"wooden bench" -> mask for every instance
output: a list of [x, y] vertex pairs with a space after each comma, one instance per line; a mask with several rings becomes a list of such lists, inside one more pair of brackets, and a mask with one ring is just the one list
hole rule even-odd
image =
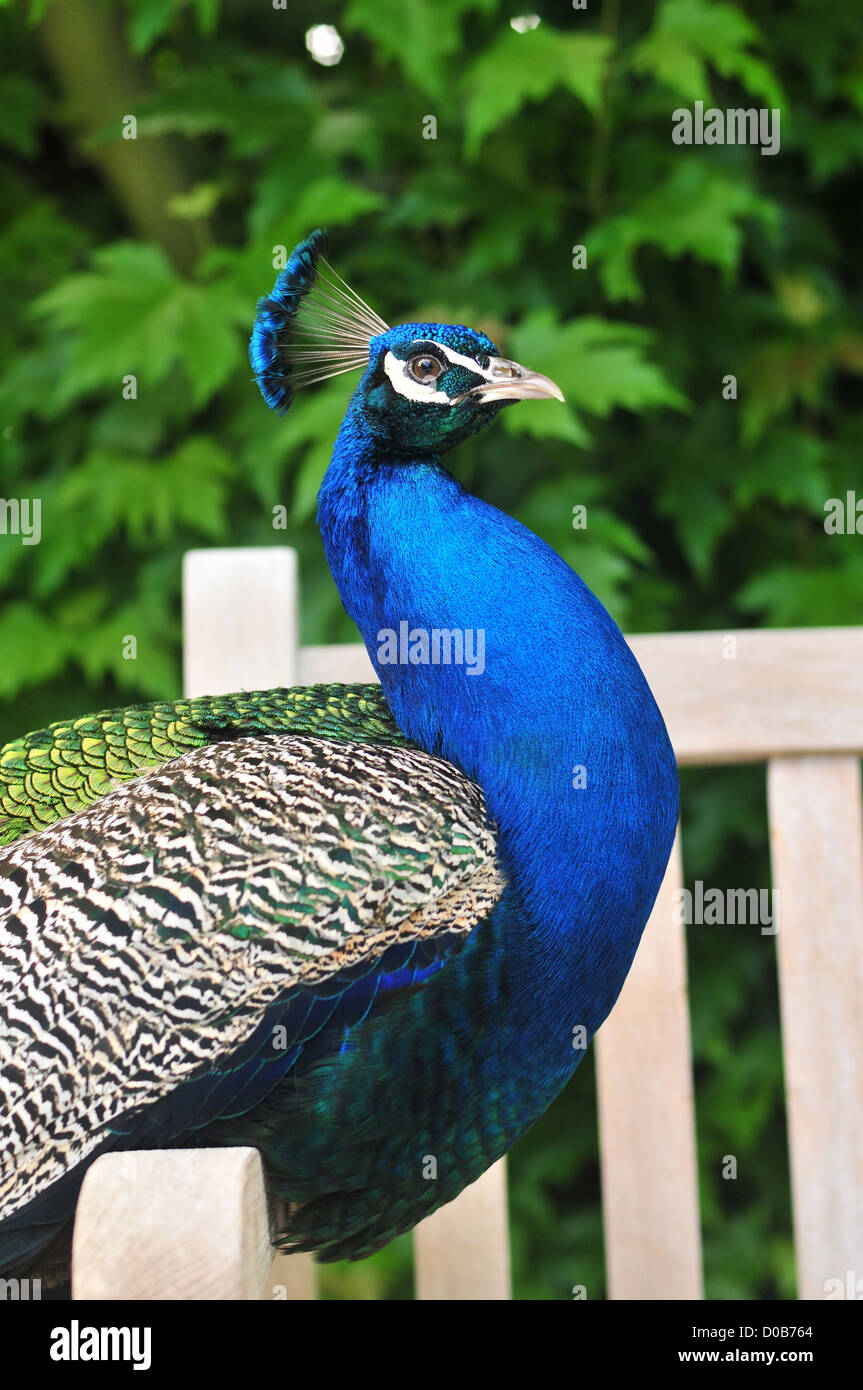
[[[631, 643], [662, 709], [681, 765], [766, 762], [773, 881], [782, 902], [777, 945], [799, 1297], [824, 1299], [826, 1281], [863, 1273], [863, 824], [859, 759], [863, 750], [863, 627], [642, 636]], [[616, 1011], [596, 1039], [602, 1183], [609, 1297], [617, 1299], [699, 1299], [703, 1297], [684, 928], [673, 921], [673, 893], [683, 884], [679, 842]], [[308, 1257], [270, 1258], [259, 1156], [250, 1149], [106, 1155], [90, 1168], [79, 1202], [72, 1259], [75, 1298], [314, 1298], [316, 1272]], [[184, 573], [185, 688], [189, 696], [308, 683], [375, 679], [363, 646], [299, 647], [296, 557], [288, 548], [191, 551]], [[416, 1297], [420, 1299], [508, 1299], [510, 1291], [505, 1165], [504, 1161], [415, 1230]]]

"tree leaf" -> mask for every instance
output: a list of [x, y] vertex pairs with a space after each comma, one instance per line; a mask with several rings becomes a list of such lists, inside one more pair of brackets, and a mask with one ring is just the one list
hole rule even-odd
[[727, 284], [738, 264], [743, 246], [742, 222], [747, 218], [757, 219], [768, 231], [777, 227], [779, 216], [776, 204], [756, 191], [745, 177], [733, 177], [697, 157], [683, 158], [659, 186], [633, 200], [626, 212], [614, 215], [597, 225], [590, 236], [590, 249], [599, 262], [599, 275], [610, 300], [642, 299], [644, 291], [634, 267], [637, 250], [645, 245], [657, 246], [669, 259], [689, 255], [719, 268]]
[[650, 33], [630, 49], [626, 61], [635, 73], [648, 73], [690, 101], [701, 100], [709, 102], [711, 89], [707, 69], [711, 67], [724, 77], [736, 77], [747, 90], [763, 95], [772, 107], [784, 107], [785, 99], [776, 77], [764, 61], [749, 50], [761, 39], [756, 25], [736, 5], [717, 3], [712, 0], [665, 0], [656, 10]]
[[178, 10], [177, 0], [133, 0], [132, 10], [128, 22], [128, 33], [132, 52], [139, 55], [147, 52], [152, 46], [169, 28]]
[[449, 59], [461, 48], [461, 18], [470, 10], [482, 8], [488, 10], [494, 7], [496, 0], [435, 0], [435, 4], [415, 3], [405, 4], [403, 0], [351, 0], [341, 19], [346, 32], [361, 31], [374, 41], [380, 53], [399, 62], [406, 75], [420, 90], [434, 96], [443, 95]]
[[529, 102], [541, 101], [558, 88], [565, 88], [592, 111], [597, 107], [606, 66], [612, 43], [607, 37], [594, 34], [566, 34], [542, 25], [521, 35], [510, 28], [475, 60], [464, 79], [467, 90], [465, 148], [467, 158], [475, 158], [484, 139], [504, 122], [514, 116]]
[[512, 332], [514, 355], [533, 369], [547, 373], [560, 385], [569, 403], [603, 418], [619, 407], [635, 410], [664, 406], [680, 410], [688, 408], [686, 399], [667, 379], [661, 369], [646, 356], [652, 335], [643, 328], [592, 317], [586, 317], [562, 323], [556, 321], [551, 310], [537, 310]]
[[804, 568], [798, 565], [777, 565], [751, 578], [737, 594], [737, 601], [743, 611], [761, 617], [768, 625], [784, 627], [853, 624], [859, 620], [860, 594], [863, 590], [863, 558], [855, 544], [857, 537], [832, 537], [834, 544], [845, 542], [847, 559], [842, 563]]
[[0, 142], [25, 156], [33, 156], [37, 148], [37, 133], [45, 104], [45, 97], [41, 88], [33, 79], [25, 75], [7, 74], [0, 86]]
[[19, 600], [6, 603], [0, 611], [0, 650], [3, 654], [3, 660], [0, 664], [0, 698], [8, 699], [22, 690], [35, 686], [56, 676], [66, 665], [67, 639], [65, 632], [45, 614], [28, 602]]

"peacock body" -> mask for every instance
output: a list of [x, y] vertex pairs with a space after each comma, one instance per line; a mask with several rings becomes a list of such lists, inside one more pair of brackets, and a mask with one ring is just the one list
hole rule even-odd
[[[510, 1147], [558, 1093], [584, 1053], [573, 1038], [598, 1029], [620, 991], [664, 871], [677, 820], [677, 772], [662, 718], [619, 629], [578, 577], [538, 536], [469, 493], [440, 465], [439, 454], [488, 424], [509, 400], [560, 394], [549, 380], [501, 358], [487, 337], [460, 326], [413, 322], [390, 330], [348, 289], [325, 275], [322, 233], [300, 245], [259, 310], [250, 358], [267, 403], [286, 410], [297, 385], [359, 365], [364, 373], [348, 407], [319, 499], [319, 523], [332, 576], [376, 666], [381, 688], [328, 686], [139, 707], [54, 726], [10, 745], [0, 757], [0, 991], [0, 1272], [47, 1260], [64, 1238], [85, 1167], [108, 1148], [240, 1144], [260, 1149], [273, 1195], [286, 1204], [280, 1244], [331, 1258], [364, 1256], [453, 1196]], [[457, 658], [482, 633], [482, 665]]]

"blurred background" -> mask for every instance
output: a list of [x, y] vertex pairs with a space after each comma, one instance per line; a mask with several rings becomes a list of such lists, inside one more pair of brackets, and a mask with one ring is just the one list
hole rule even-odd
[[[290, 247], [316, 225], [330, 228], [330, 260], [385, 318], [459, 320], [487, 331], [504, 353], [552, 375], [566, 391], [567, 408], [522, 405], [451, 458], [459, 479], [542, 535], [579, 571], [627, 632], [860, 623], [863, 539], [824, 533], [825, 502], [863, 484], [861, 234], [863, 215], [863, 17], [858, 0], [628, 0], [594, 0], [580, 12], [567, 0], [285, 0], [0, 0], [0, 494], [42, 500], [41, 543], [0, 533], [0, 742], [61, 717], [180, 693], [180, 557], [189, 546], [293, 544], [300, 552], [304, 642], [356, 640], [326, 569], [314, 521], [314, 500], [353, 381], [342, 377], [301, 395], [284, 421], [267, 411], [253, 383], [245, 352], [257, 298], [272, 286], [274, 246]], [[688, 939], [707, 1297], [784, 1299], [795, 1295], [773, 938], [748, 929], [690, 926]], [[565, 1093], [510, 1157], [515, 1297], [566, 1299], [575, 1283], [602, 1298], [604, 1278], [592, 1056]], [[683, 779], [686, 884], [768, 886], [763, 768], [688, 770]], [[673, 144], [671, 111], [694, 104], [781, 109], [781, 150]], [[412, 1249], [406, 1236], [365, 1264], [323, 1267], [323, 1295], [335, 1298], [410, 1298]], [[723, 1156], [737, 1156], [738, 1180], [722, 1180]], [[275, 505], [288, 507], [288, 530], [273, 530]], [[722, 399], [726, 375], [737, 376], [737, 400]], [[123, 659], [125, 635], [137, 637], [137, 660]], [[572, 528], [578, 506], [587, 507], [586, 529]]]

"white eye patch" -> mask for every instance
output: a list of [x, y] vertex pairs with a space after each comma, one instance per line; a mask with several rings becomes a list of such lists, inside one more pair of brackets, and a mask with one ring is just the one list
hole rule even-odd
[[[384, 359], [384, 369], [393, 388], [402, 396], [410, 400], [445, 405], [452, 405], [454, 398], [437, 388], [434, 381], [424, 384], [417, 381], [408, 373], [407, 361], [397, 357], [389, 350]], [[490, 370], [482, 369], [476, 359], [465, 356], [442, 344], [433, 342], [434, 349], [449, 365], [463, 367], [486, 380], [492, 380]]]

